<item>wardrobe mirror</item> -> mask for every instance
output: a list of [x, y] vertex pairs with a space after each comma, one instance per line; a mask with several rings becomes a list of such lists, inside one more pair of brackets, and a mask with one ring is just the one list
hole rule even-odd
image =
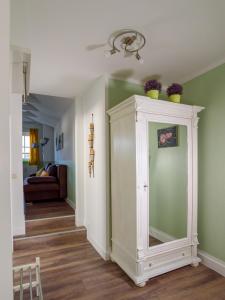
[[183, 125], [149, 122], [149, 134], [148, 138], [149, 142], [149, 246], [155, 246], [167, 242], [187, 237], [187, 210], [188, 196], [187, 192], [188, 180], [188, 155], [187, 132], [187, 127]]

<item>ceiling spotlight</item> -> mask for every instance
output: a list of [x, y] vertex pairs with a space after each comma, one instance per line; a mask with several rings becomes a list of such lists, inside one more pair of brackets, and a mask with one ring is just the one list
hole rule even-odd
[[112, 48], [113, 49], [104, 51], [104, 54], [106, 58], [108, 58], [114, 54], [120, 51], [116, 50], [118, 49]]
[[109, 43], [112, 48], [111, 50], [108, 50], [104, 52], [105, 57], [109, 57], [114, 54], [118, 52], [121, 52], [121, 49], [124, 53], [124, 57], [129, 57], [134, 55], [139, 62], [143, 64], [143, 58], [139, 55], [139, 51], [145, 46], [146, 40], [143, 34], [135, 30], [129, 30], [125, 29], [127, 30], [123, 30], [117, 31], [118, 32], [112, 34], [109, 39]]
[[40, 140], [39, 142], [41, 146], [44, 146], [48, 143], [49, 139], [50, 138], [45, 137], [41, 139]]
[[39, 148], [41, 145], [43, 147], [48, 143], [49, 139], [50, 138], [44, 137], [40, 139], [39, 143], [37, 143], [37, 142], [32, 144], [31, 148]]
[[143, 58], [139, 55], [138, 51], [137, 51], [135, 56], [138, 61], [142, 64], [144, 63], [144, 62]]

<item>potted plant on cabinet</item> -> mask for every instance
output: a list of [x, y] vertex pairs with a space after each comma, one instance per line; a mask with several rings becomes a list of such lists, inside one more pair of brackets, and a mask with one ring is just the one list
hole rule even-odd
[[181, 96], [183, 92], [183, 88], [180, 84], [174, 83], [168, 87], [167, 90], [167, 94], [170, 100], [171, 101], [176, 103], [180, 103]]
[[161, 83], [156, 80], [150, 80], [146, 82], [144, 86], [145, 94], [146, 92], [147, 96], [151, 98], [152, 99], [158, 99], [159, 95], [159, 94], [161, 91]]

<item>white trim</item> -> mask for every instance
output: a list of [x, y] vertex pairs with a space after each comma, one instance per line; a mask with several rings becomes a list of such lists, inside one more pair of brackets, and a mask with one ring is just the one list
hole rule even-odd
[[90, 235], [87, 230], [87, 239], [95, 249], [101, 257], [105, 260], [109, 260], [110, 258], [110, 254], [103, 249]]
[[215, 271], [225, 277], [225, 262], [213, 256], [212, 256], [206, 252], [201, 250], [198, 250], [198, 254], [199, 256], [202, 260], [202, 264], [203, 264], [209, 268]]
[[[185, 76], [178, 80], [183, 84], [184, 84], [206, 73], [224, 64], [225, 62], [225, 58], [224, 58], [220, 60], [205, 67], [204, 67], [200, 70], [192, 73], [192, 74]], [[109, 79], [122, 81], [135, 84], [142, 86], [143, 86], [143, 82], [140, 80], [134, 79], [132, 78], [124, 79], [114, 76], [110, 75]], [[162, 87], [162, 91], [166, 92], [167, 86], [170, 84], [164, 84]]]
[[220, 60], [215, 63], [211, 64], [204, 68], [199, 71], [197, 71], [188, 76], [188, 75], [184, 77], [179, 81], [183, 84], [188, 82], [208, 72], [220, 66], [225, 63], [225, 58], [224, 58]]
[[[122, 79], [118, 77], [114, 76], [111, 75], [109, 78], [110, 80], [114, 80], [126, 82], [126, 83], [139, 85], [140, 89], [142, 86], [143, 90], [143, 94], [145, 94], [144, 91], [144, 84], [146, 83], [141, 80], [131, 79], [133, 78], [126, 79]], [[163, 84], [161, 90], [163, 93], [164, 91], [165, 95], [168, 87], [168, 84]]]
[[84, 181], [84, 172], [86, 167], [84, 157], [84, 146], [85, 142], [84, 137], [84, 118], [85, 120], [84, 113], [84, 104], [83, 97], [84, 96], [80, 95], [75, 98], [75, 128], [74, 132], [75, 136], [75, 173], [75, 197], [76, 201], [75, 220], [77, 226], [81, 226], [85, 225], [85, 207], [84, 188], [85, 190]]
[[14, 228], [13, 233], [13, 237], [15, 237], [21, 235], [25, 235], [25, 223], [24, 226]]
[[141, 81], [141, 80], [134, 79], [130, 78], [126, 79], [122, 79], [121, 77], [111, 75], [107, 78], [110, 80], [114, 80], [121, 81], [129, 83], [138, 85], [143, 86], [142, 82]]
[[155, 101], [145, 96], [134, 95], [129, 98], [121, 102], [121, 103], [110, 109], [106, 112], [110, 115], [110, 123], [114, 122], [128, 114], [132, 113], [137, 115], [136, 117], [137, 121], [147, 121], [164, 122], [175, 123], [180, 125], [184, 125], [188, 126], [193, 118], [195, 118], [197, 113], [204, 109], [204, 107], [182, 104], [173, 103], [169, 101], [159, 100]]
[[71, 215], [59, 216], [55, 217], [41, 218], [37, 219], [27, 220], [24, 222], [31, 222], [40, 221], [51, 220], [64, 218], [68, 218], [75, 217], [75, 214]]
[[23, 237], [14, 238], [14, 241], [23, 240], [29, 239], [40, 238], [54, 236], [66, 234], [75, 232], [86, 231], [86, 228], [82, 228], [80, 229], [76, 229], [65, 231], [58, 232], [52, 233], [33, 236]]
[[149, 230], [149, 234], [154, 238], [155, 238], [160, 241], [164, 243], [176, 240], [176, 238], [158, 229], [151, 226], [150, 226]]
[[[225, 262], [211, 255], [204, 251], [200, 250], [198, 250], [198, 255], [201, 259], [203, 264], [209, 268], [215, 271], [221, 275], [225, 277]], [[149, 232], [151, 236], [163, 242], [168, 242], [174, 240], [175, 238], [153, 227], [150, 227]]]
[[71, 208], [75, 211], [75, 203], [71, 200], [68, 198], [66, 198], [66, 201]]

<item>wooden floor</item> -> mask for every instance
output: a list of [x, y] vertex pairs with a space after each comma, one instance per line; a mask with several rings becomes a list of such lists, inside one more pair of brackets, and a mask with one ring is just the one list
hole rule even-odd
[[75, 230], [80, 229], [84, 229], [84, 227], [76, 227], [75, 224], [75, 216], [68, 216], [64, 217], [58, 217], [54, 218], [28, 221], [26, 221], [26, 233], [25, 237], [29, 237], [34, 236], [49, 234], [54, 234], [58, 232], [62, 232]]
[[41, 260], [41, 276], [44, 295], [45, 300], [121, 300], [129, 299], [136, 300], [184, 300], [188, 299], [193, 300], [225, 300], [225, 278], [202, 265], [197, 268], [188, 266], [152, 279], [148, 281], [147, 285], [143, 288], [137, 288], [128, 277], [116, 264], [109, 261], [104, 262], [87, 240], [85, 231], [84, 231], [55, 236], [15, 241], [14, 265], [33, 262], [36, 256], [40, 256]]
[[57, 217], [61, 216], [74, 215], [74, 210], [70, 207], [66, 201], [44, 201], [40, 202], [35, 202], [30, 204], [26, 204], [25, 212], [26, 220], [30, 220], [46, 218]]
[[15, 239], [19, 239], [23, 238], [28, 237], [53, 234], [77, 230], [80, 229], [84, 229], [84, 227], [79, 227], [79, 228], [75, 226], [75, 215], [74, 210], [65, 202], [61, 202], [58, 201], [54, 202], [44, 202], [36, 203], [32, 205], [28, 205], [26, 211], [26, 220], [25, 224], [26, 230], [26, 234], [24, 235], [16, 236]]
[[149, 235], [149, 246], [152, 247], [150, 246], [155, 246], [163, 243], [161, 241], [157, 239], [152, 236]]

